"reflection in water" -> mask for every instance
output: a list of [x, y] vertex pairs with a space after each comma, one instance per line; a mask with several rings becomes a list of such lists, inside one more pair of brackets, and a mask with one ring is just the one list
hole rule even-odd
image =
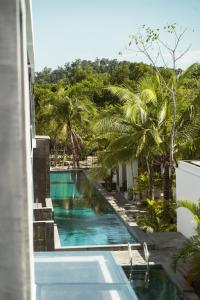
[[102, 245], [135, 242], [135, 239], [130, 234], [125, 226], [119, 218], [114, 212], [112, 208], [96, 189], [92, 185], [86, 177], [83, 172], [51, 172], [51, 196], [53, 201], [55, 222], [57, 223], [60, 238], [62, 246], [73, 245]]

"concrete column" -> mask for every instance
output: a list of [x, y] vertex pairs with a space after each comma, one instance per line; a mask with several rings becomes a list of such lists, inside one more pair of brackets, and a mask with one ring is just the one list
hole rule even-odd
[[0, 300], [32, 300], [32, 294], [33, 280], [32, 261], [33, 250], [32, 239], [32, 229], [31, 208], [33, 199], [32, 186], [31, 156], [30, 117], [30, 103], [28, 87], [27, 57], [26, 40], [26, 32], [25, 5], [24, 1], [10, 0], [1, 0], [0, 3], [0, 154], [0, 238]]
[[36, 141], [36, 147], [33, 151], [33, 167], [34, 189], [34, 202], [37, 202], [42, 203], [43, 206], [46, 206], [46, 203], [45, 198], [49, 198], [50, 196], [50, 162], [49, 158], [50, 150], [50, 138], [47, 136], [37, 136], [35, 137]]
[[46, 221], [36, 221], [33, 223], [34, 231], [34, 251], [53, 251], [54, 249], [54, 221], [52, 220], [48, 220]]

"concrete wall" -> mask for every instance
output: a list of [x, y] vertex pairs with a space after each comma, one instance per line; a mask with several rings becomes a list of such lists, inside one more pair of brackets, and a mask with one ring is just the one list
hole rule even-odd
[[33, 213], [35, 222], [36, 221], [51, 220], [53, 220], [53, 209], [50, 207], [43, 207], [41, 208], [34, 208]]
[[29, 79], [28, 77], [26, 28], [27, 22], [25, 10], [27, 2], [16, 0], [1, 0], [0, 3], [0, 154], [0, 238], [0, 300], [30, 300], [34, 299], [33, 291], [33, 274], [32, 215], [31, 209], [33, 200], [31, 155], [30, 114]]
[[[200, 198], [200, 167], [191, 164], [188, 162], [183, 161], [179, 162], [179, 165], [176, 171], [176, 193], [177, 201], [180, 200], [191, 200], [195, 202]], [[183, 208], [179, 208], [177, 211], [177, 230], [183, 234], [187, 237], [191, 237], [195, 232], [196, 224], [194, 220], [193, 219], [192, 215], [187, 209]]]
[[127, 190], [129, 187], [133, 187], [134, 183], [134, 177], [137, 177], [138, 175], [138, 161], [136, 160], [132, 160], [126, 163], [127, 182]]
[[36, 221], [33, 223], [34, 229], [34, 251], [53, 251], [54, 249], [54, 221], [52, 220], [50, 221]]
[[42, 203], [43, 206], [46, 206], [46, 203], [45, 198], [49, 198], [50, 196], [50, 162], [49, 158], [50, 150], [50, 138], [47, 136], [37, 136], [35, 137], [36, 141], [36, 148], [34, 148], [33, 153], [33, 168], [34, 190], [34, 202], [37, 202]]
[[134, 177], [137, 177], [138, 175], [138, 161], [136, 160], [131, 160], [131, 161], [124, 163], [119, 163], [118, 172], [118, 190], [120, 190], [123, 188], [128, 189], [128, 188], [133, 186], [134, 184]]

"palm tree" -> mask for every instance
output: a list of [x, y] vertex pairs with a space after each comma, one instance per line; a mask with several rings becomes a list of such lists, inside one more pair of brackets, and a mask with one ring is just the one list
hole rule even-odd
[[[180, 74], [174, 86], [176, 91], [176, 98], [178, 102], [176, 113], [176, 121], [174, 125], [174, 118], [172, 115], [173, 108], [169, 92], [170, 89], [163, 89], [162, 82], [159, 75], [149, 77], [142, 80], [138, 86], [138, 90], [136, 93], [124, 87], [108, 87], [109, 91], [120, 99], [122, 106], [117, 108], [115, 113], [114, 108], [102, 112], [96, 123], [95, 128], [99, 133], [108, 139], [109, 143], [104, 153], [102, 162], [110, 165], [117, 164], [118, 161], [126, 161], [134, 157], [145, 158], [148, 173], [149, 183], [149, 194], [151, 199], [153, 195], [153, 161], [158, 158], [159, 163], [162, 164], [164, 170], [163, 174], [163, 193], [166, 200], [173, 198], [172, 188], [173, 182], [173, 177], [175, 165], [171, 163], [171, 154], [173, 151], [173, 161], [175, 154], [180, 154], [181, 135], [194, 136], [194, 129], [191, 131], [191, 124], [194, 114], [189, 113], [192, 107], [198, 107], [200, 96], [194, 97], [188, 100], [188, 90], [185, 86], [185, 81], [187, 77], [197, 66], [193, 65], [184, 72]], [[174, 131], [175, 135], [172, 144], [171, 139], [172, 125], [175, 126]], [[173, 79], [173, 75], [169, 80], [169, 86]]]
[[78, 132], [78, 128], [79, 126], [83, 127], [89, 123], [89, 115], [96, 112], [93, 104], [89, 100], [85, 99], [80, 99], [73, 97], [69, 97], [66, 90], [64, 88], [60, 87], [53, 95], [49, 100], [48, 104], [44, 108], [44, 113], [49, 117], [50, 123], [48, 124], [55, 123], [56, 132], [63, 136], [65, 136], [66, 146], [69, 153], [72, 154], [73, 160], [73, 164], [74, 168], [79, 167], [79, 159], [83, 144], [83, 141], [81, 137]]
[[185, 242], [181, 248], [177, 251], [173, 258], [172, 265], [173, 269], [176, 270], [178, 262], [181, 261], [185, 262], [188, 261], [190, 262], [190, 270], [189, 274], [192, 280], [198, 280], [199, 283], [200, 273], [200, 200], [196, 203], [187, 200], [183, 200], [178, 203], [178, 207], [182, 207], [188, 209], [193, 215], [194, 220], [195, 220], [197, 225], [196, 230], [196, 234]]
[[140, 89], [138, 93], [134, 93], [126, 88], [120, 87], [108, 87], [109, 91], [121, 100], [122, 106], [113, 107], [105, 110], [100, 114], [99, 118], [96, 122], [94, 128], [101, 136], [108, 139], [108, 145], [105, 151], [100, 156], [100, 162], [110, 168], [112, 168], [118, 164], [118, 162], [127, 161], [133, 158], [144, 157], [146, 161], [149, 177], [149, 193], [151, 198], [153, 198], [152, 165], [153, 155], [157, 154], [158, 145], [162, 142], [160, 134], [160, 130], [165, 118], [165, 105], [158, 105], [159, 98], [158, 96], [159, 92], [156, 93], [157, 86], [160, 86], [156, 78], [149, 78], [143, 80], [140, 84]]

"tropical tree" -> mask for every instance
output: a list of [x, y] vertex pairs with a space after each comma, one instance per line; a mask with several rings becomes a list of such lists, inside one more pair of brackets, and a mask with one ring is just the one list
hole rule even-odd
[[147, 207], [146, 205], [146, 210], [145, 212], [138, 215], [137, 220], [137, 224], [142, 228], [148, 231], [148, 230], [158, 232], [162, 232], [175, 231], [176, 229], [176, 222], [175, 203], [172, 201], [166, 201], [162, 199], [158, 199], [154, 200], [147, 199], [145, 200]]
[[79, 133], [79, 126], [83, 127], [89, 124], [89, 117], [91, 114], [95, 114], [95, 108], [93, 104], [89, 100], [85, 99], [79, 99], [75, 97], [69, 97], [67, 91], [63, 87], [59, 87], [57, 91], [55, 91], [51, 97], [48, 102], [43, 108], [43, 116], [46, 116], [46, 119], [50, 119], [49, 124], [54, 124], [55, 132], [61, 134], [62, 138], [65, 137], [65, 143], [68, 153], [72, 154], [73, 160], [73, 164], [74, 168], [79, 166], [79, 162], [81, 151], [83, 147], [83, 140]]
[[200, 272], [200, 199], [199, 201], [195, 203], [196, 202], [185, 200], [183, 200], [178, 203], [178, 208], [182, 207], [187, 209], [191, 212], [196, 223], [196, 231], [195, 235], [186, 241], [183, 245], [176, 253], [173, 258], [172, 265], [175, 271], [177, 269], [177, 265], [179, 261], [185, 262], [189, 262], [190, 269], [189, 272], [189, 277], [193, 280], [198, 282], [199, 284]]
[[[175, 23], [173, 24], [168, 24], [163, 27], [165, 34], [169, 34], [172, 41], [169, 43], [162, 39], [162, 32], [159, 28], [153, 29], [145, 25], [140, 28], [136, 34], [130, 35], [129, 48], [132, 50], [145, 56], [152, 65], [156, 73], [159, 74], [161, 83], [162, 93], [166, 98], [166, 91], [167, 93], [171, 108], [171, 121], [168, 125], [170, 132], [170, 138], [168, 144], [167, 156], [165, 159], [165, 172], [166, 182], [169, 181], [168, 187], [165, 191], [165, 197], [171, 199], [173, 195], [172, 190], [173, 177], [175, 168], [175, 160], [174, 156], [175, 152], [176, 126], [178, 114], [178, 96], [177, 89], [180, 81], [180, 73], [177, 67], [177, 64], [181, 59], [189, 50], [191, 45], [190, 45], [184, 49], [182, 47], [182, 41], [185, 35], [186, 29], [178, 31]], [[158, 65], [163, 65], [163, 68], [158, 67]], [[168, 71], [167, 73], [162, 71]], [[166, 59], [168, 57], [168, 62]]]
[[140, 82], [139, 91], [135, 93], [126, 88], [113, 86], [108, 88], [110, 92], [119, 98], [122, 104], [122, 106], [114, 107], [101, 113], [94, 127], [95, 130], [103, 137], [108, 139], [108, 145], [105, 152], [101, 153], [100, 159], [102, 163], [110, 168], [117, 165], [121, 161], [127, 161], [133, 158], [137, 158], [142, 155], [146, 160], [147, 168], [149, 175], [149, 189], [150, 197], [152, 197], [152, 157], [157, 153], [158, 145], [162, 142], [160, 134], [160, 130], [165, 118], [162, 105], [158, 105], [159, 101], [159, 87], [158, 79], [156, 77], [145, 79]]
[[[107, 161], [116, 165], [117, 161], [126, 161], [133, 157], [142, 158], [146, 161], [146, 166], [148, 174], [149, 186], [149, 197], [153, 200], [153, 167], [155, 160], [163, 169], [163, 193], [165, 199], [172, 199], [173, 195], [172, 190], [173, 178], [170, 174], [170, 153], [169, 148], [171, 136], [171, 125], [173, 122], [173, 106], [171, 102], [169, 90], [162, 87], [160, 75], [156, 74], [141, 80], [137, 87], [137, 92], [127, 88], [112, 86], [107, 89], [118, 98], [122, 105], [120, 109], [103, 111], [96, 123], [95, 128], [101, 135], [108, 136], [109, 144], [104, 153], [104, 163]], [[186, 83], [187, 76], [196, 70], [197, 66], [195, 63], [185, 71], [180, 73], [175, 85], [177, 104], [175, 130], [176, 134], [174, 139], [173, 154], [174, 160], [176, 160], [176, 155], [181, 158], [181, 150], [185, 141], [189, 139], [198, 138], [200, 124], [197, 119], [200, 96], [191, 92]], [[169, 74], [168, 85], [170, 86], [173, 79]], [[187, 97], [190, 92], [190, 98]], [[194, 119], [196, 123], [194, 127]], [[190, 127], [193, 123], [193, 128]]]

